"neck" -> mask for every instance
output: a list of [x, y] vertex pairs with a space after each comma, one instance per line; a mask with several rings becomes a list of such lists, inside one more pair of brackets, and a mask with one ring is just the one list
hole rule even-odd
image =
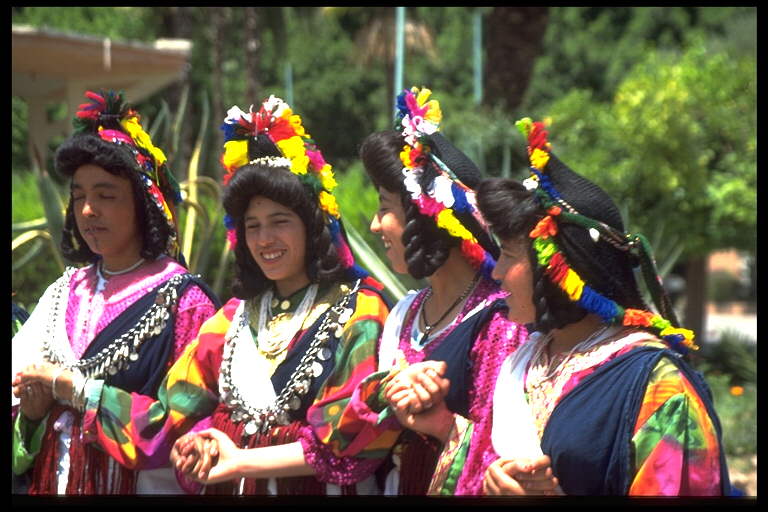
[[111, 272], [113, 273], [123, 271], [135, 265], [143, 259], [137, 252], [136, 254], [132, 254], [122, 257], [110, 257], [112, 258], [103, 257], [101, 262], [102, 270], [106, 272]]
[[460, 248], [456, 247], [451, 250], [448, 258], [445, 263], [430, 276], [426, 279], [432, 288], [432, 296], [429, 301], [429, 309], [442, 312], [455, 301], [457, 297], [464, 293], [472, 280], [474, 279], [476, 272], [466, 260], [461, 253]]
[[560, 329], [552, 330], [553, 338], [549, 348], [550, 353], [564, 352], [569, 350], [587, 338], [603, 325], [601, 318], [594, 314], [589, 314], [577, 322], [569, 324]]
[[283, 298], [286, 298], [310, 284], [310, 281], [306, 274], [302, 274], [302, 275], [275, 281], [275, 287], [278, 295]]

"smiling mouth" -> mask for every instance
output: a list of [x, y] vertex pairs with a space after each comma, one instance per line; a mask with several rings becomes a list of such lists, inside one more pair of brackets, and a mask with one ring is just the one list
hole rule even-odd
[[385, 239], [383, 239], [383, 244], [385, 249], [390, 249], [392, 245], [390, 242]]
[[106, 231], [106, 228], [100, 227], [89, 227], [84, 230], [84, 234], [88, 234], [92, 235], [98, 233]]
[[283, 256], [286, 252], [287, 251], [281, 250], [279, 251], [263, 252], [261, 255], [264, 260], [268, 262], [270, 262], [278, 259]]

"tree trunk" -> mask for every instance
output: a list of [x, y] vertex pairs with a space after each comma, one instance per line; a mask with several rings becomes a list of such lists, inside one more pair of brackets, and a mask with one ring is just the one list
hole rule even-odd
[[[223, 61], [223, 55], [222, 40], [225, 28], [225, 24], [224, 15], [222, 10], [226, 8], [213, 8], [209, 10], [211, 18], [211, 26], [209, 34], [212, 51], [212, 79], [211, 83], [212, 89], [211, 111], [212, 117], [217, 123], [224, 119], [225, 115], [225, 108], [223, 100], [223, 91], [222, 78], [224, 75], [222, 67]], [[220, 130], [214, 130], [215, 143], [214, 148], [223, 148], [223, 135]], [[222, 170], [218, 164], [214, 172], [214, 180], [221, 182]]]
[[707, 256], [690, 258], [685, 264], [686, 274], [686, 303], [684, 319], [684, 326], [694, 331], [696, 336], [695, 342], [700, 346], [707, 342], [705, 329], [706, 323], [706, 312], [705, 305], [707, 293]]
[[541, 53], [543, 40], [548, 20], [548, 7], [494, 7], [490, 14], [485, 16], [486, 56], [484, 63], [485, 82], [484, 103], [489, 104], [498, 103], [512, 111], [520, 105], [531, 78], [536, 57]]
[[246, 83], [246, 103], [252, 102], [255, 106], [262, 100], [261, 95], [262, 87], [259, 78], [259, 65], [261, 44], [259, 34], [259, 15], [255, 7], [245, 7], [244, 14], [246, 31], [245, 38], [245, 61]]

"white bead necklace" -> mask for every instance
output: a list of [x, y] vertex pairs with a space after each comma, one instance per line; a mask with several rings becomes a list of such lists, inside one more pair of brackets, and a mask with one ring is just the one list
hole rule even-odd
[[105, 268], [103, 264], [103, 260], [100, 260], [96, 268], [97, 282], [96, 291], [99, 292], [103, 291], [106, 285], [107, 281], [104, 275], [111, 277], [128, 273], [134, 270], [146, 261], [143, 257], [142, 257], [134, 264], [124, 269], [116, 271], [110, 271]]
[[261, 352], [273, 357], [282, 352], [302, 327], [314, 303], [318, 289], [318, 284], [312, 284], [308, 288], [301, 302], [291, 318], [284, 327], [280, 328], [279, 332], [273, 333], [267, 326], [268, 319], [272, 319], [272, 301], [274, 292], [271, 288], [261, 297], [257, 330], [257, 346]]

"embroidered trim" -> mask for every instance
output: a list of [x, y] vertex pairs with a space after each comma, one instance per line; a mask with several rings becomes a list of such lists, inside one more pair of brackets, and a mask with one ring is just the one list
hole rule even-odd
[[225, 396], [225, 403], [231, 411], [231, 420], [236, 423], [247, 422], [242, 435], [245, 437], [268, 432], [273, 426], [290, 424], [288, 412], [299, 410], [303, 397], [308, 393], [313, 379], [321, 376], [323, 371], [322, 361], [330, 359], [333, 355], [332, 351], [326, 346], [332, 335], [338, 338], [342, 336], [344, 326], [354, 313], [348, 306], [349, 302], [359, 289], [362, 280], [358, 280], [352, 290], [341, 298], [325, 315], [316, 335], [288, 381], [271, 405], [260, 408], [254, 407], [245, 399], [232, 379], [232, 365], [234, 350], [241, 332], [250, 329], [247, 308], [243, 308], [238, 327], [231, 337], [225, 336], [221, 369], [222, 391]]
[[160, 334], [165, 327], [172, 311], [176, 306], [179, 294], [177, 289], [188, 274], [176, 274], [169, 279], [158, 292], [154, 303], [141, 317], [134, 326], [90, 358], [77, 360], [68, 356], [63, 340], [54, 336], [56, 323], [64, 318], [64, 306], [62, 298], [72, 276], [77, 269], [69, 266], [56, 283], [54, 295], [54, 306], [51, 310], [50, 319], [47, 324], [42, 349], [45, 360], [51, 363], [60, 365], [70, 370], [78, 370], [87, 379], [100, 379], [108, 375], [112, 376], [129, 368], [131, 364], [139, 359], [139, 352], [143, 343], [147, 340]]

